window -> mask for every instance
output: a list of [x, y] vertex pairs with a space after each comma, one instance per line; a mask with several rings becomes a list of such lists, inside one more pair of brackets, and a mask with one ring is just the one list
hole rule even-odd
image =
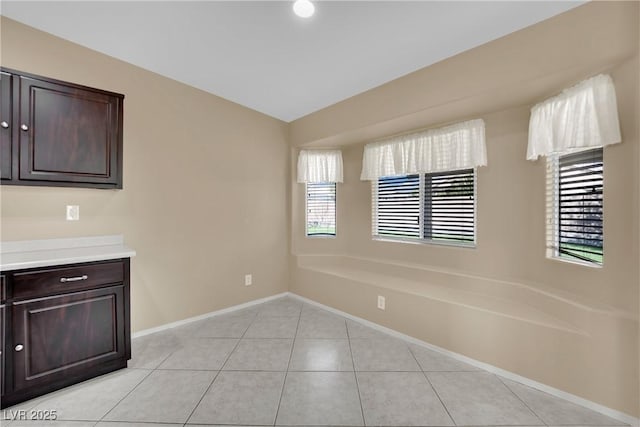
[[603, 262], [603, 148], [598, 148], [571, 154], [549, 156], [547, 162], [547, 256], [555, 258], [577, 261], [600, 266]]
[[373, 237], [403, 240], [410, 240], [471, 245], [475, 244], [475, 169], [466, 169], [459, 171], [379, 178], [377, 182], [373, 180]]
[[319, 237], [324, 236], [336, 236], [336, 183], [332, 182], [330, 183], [306, 183], [306, 235]]

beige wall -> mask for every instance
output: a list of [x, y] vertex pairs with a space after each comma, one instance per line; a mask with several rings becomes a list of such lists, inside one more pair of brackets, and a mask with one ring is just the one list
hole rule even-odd
[[[412, 74], [291, 123], [292, 146], [342, 146], [345, 163], [345, 183], [338, 186], [338, 236], [334, 239], [312, 239], [304, 237], [304, 187], [292, 181], [292, 291], [440, 346], [633, 415], [639, 416], [638, 323], [640, 290], [638, 226], [639, 162], [638, 99], [640, 69], [638, 63], [638, 3], [595, 2]], [[482, 116], [486, 120], [488, 166], [477, 170], [477, 245], [475, 249], [375, 241], [371, 239], [371, 183], [359, 181], [363, 145], [366, 141], [403, 131]], [[545, 255], [545, 161], [525, 161], [530, 105], [581, 79], [603, 71], [612, 74], [617, 90], [623, 143], [605, 149], [605, 263], [600, 269], [547, 259]], [[506, 300], [513, 307], [522, 307], [520, 319], [509, 318], [509, 308], [458, 293], [459, 289]], [[388, 308], [385, 312], [375, 309], [377, 295], [386, 295]], [[293, 164], [297, 149], [292, 149]]]
[[[638, 242], [629, 238], [629, 232], [637, 229], [638, 164], [637, 160], [638, 144], [634, 90], [638, 83], [638, 58], [627, 61], [610, 71], [616, 85], [624, 143], [605, 148], [605, 235], [606, 254], [603, 268], [586, 268], [577, 264], [548, 260], [545, 255], [545, 159], [534, 162], [526, 160], [529, 114], [529, 107], [525, 106], [479, 116], [485, 119], [489, 165], [477, 170], [477, 249], [429, 245], [420, 245], [374, 241], [371, 237], [371, 186], [369, 181], [360, 181], [363, 143], [344, 147], [345, 183], [338, 187], [340, 208], [338, 215], [340, 233], [335, 241], [317, 242], [298, 233], [295, 248], [299, 253], [332, 253], [336, 251], [360, 256], [436, 266], [493, 278], [544, 284], [595, 299], [633, 313], [638, 311], [638, 277], [637, 272]], [[327, 249], [326, 244], [335, 244], [337, 248]], [[294, 231], [303, 231], [304, 223]], [[304, 193], [299, 199], [304, 202]]]
[[575, 81], [638, 54], [638, 2], [612, 2], [593, 2], [427, 67], [294, 121], [290, 125], [290, 139], [293, 146], [308, 144], [323, 146], [353, 143], [452, 120], [500, 110], [538, 100], [545, 95], [551, 95], [562, 89], [568, 81]]
[[[123, 234], [126, 241], [138, 254], [132, 261], [132, 330], [137, 331], [285, 291], [288, 285], [288, 228], [287, 209], [288, 149], [286, 124], [225, 100], [25, 26], [9, 19], [1, 18], [1, 64], [6, 67], [125, 94], [124, 111], [124, 189], [120, 191], [107, 190], [1, 186], [1, 240], [36, 239], [75, 236]], [[80, 222], [65, 222], [65, 204], [80, 204]], [[244, 287], [244, 273], [253, 273], [254, 286]]]

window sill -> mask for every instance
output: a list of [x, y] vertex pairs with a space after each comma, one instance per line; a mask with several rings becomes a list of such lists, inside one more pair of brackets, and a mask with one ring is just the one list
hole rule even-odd
[[305, 235], [305, 238], [314, 239], [334, 239], [338, 236], [334, 235]]
[[442, 241], [438, 241], [418, 239], [399, 238], [395, 238], [376, 236], [372, 236], [372, 239], [375, 241], [397, 243], [401, 243], [418, 245], [435, 246], [439, 246], [452, 248], [471, 249], [476, 249], [477, 246], [475, 242], [473, 243], [458, 243]]
[[603, 264], [592, 263], [590, 262], [578, 260], [569, 259], [555, 256], [547, 256], [547, 259], [553, 261], [563, 263], [571, 264], [595, 269], [599, 269], [603, 268]]

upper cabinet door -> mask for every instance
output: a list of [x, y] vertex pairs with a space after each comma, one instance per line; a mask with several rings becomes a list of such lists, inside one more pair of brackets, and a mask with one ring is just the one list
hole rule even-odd
[[12, 135], [14, 123], [13, 124], [12, 105], [13, 92], [12, 89], [12, 75], [4, 72], [0, 72], [0, 177], [3, 181], [12, 179]]
[[20, 76], [19, 152], [19, 181], [45, 181], [55, 185], [82, 186], [110, 188], [122, 188], [122, 96], [106, 92], [60, 82], [44, 80]]

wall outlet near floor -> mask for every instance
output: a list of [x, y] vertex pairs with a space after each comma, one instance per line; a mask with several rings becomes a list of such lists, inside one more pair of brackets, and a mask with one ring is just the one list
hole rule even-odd
[[377, 304], [377, 308], [383, 310], [385, 310], [386, 304], [386, 300], [384, 296], [378, 296]]
[[245, 277], [245, 281], [244, 279], [245, 286], [249, 286], [252, 285], [252, 274], [246, 274]]
[[79, 219], [80, 214], [79, 209], [79, 205], [67, 205], [66, 208], [66, 220], [69, 221], [78, 221]]

